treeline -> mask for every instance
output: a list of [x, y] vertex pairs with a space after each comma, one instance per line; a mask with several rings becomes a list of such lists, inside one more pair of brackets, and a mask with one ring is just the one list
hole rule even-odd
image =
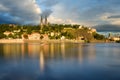
[[[90, 32], [90, 29], [87, 27], [79, 25], [63, 24], [50, 24], [41, 26], [39, 25], [22, 25], [6, 24], [0, 24], [0, 39], [5, 38], [21, 38], [21, 35], [24, 34], [30, 34], [36, 32], [42, 34], [46, 34], [48, 35], [50, 39], [59, 39], [63, 36], [67, 39], [80, 39], [78, 38], [82, 36], [84, 39], [84, 40], [89, 41], [94, 40], [92, 39], [102, 40], [106, 38], [104, 36], [99, 34], [96, 32]], [[8, 31], [14, 33], [14, 36], [13, 34], [9, 34], [7, 37], [4, 33], [4, 32]], [[51, 33], [54, 33], [54, 35], [51, 35]]]

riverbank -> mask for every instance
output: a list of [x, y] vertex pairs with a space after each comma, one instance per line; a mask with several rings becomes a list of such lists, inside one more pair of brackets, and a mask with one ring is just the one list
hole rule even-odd
[[24, 39], [26, 40], [20, 39], [2, 39], [1, 38], [0, 43], [61, 43], [65, 42], [76, 43], [84, 43], [84, 41], [82, 40], [32, 40]]
[[62, 43], [66, 42], [71, 43], [84, 43], [84, 41], [82, 40], [56, 40], [52, 39], [54, 40], [24, 40], [24, 43]]
[[93, 40], [89, 42], [85, 42], [84, 40], [67, 40], [69, 39], [65, 40], [53, 40], [55, 39], [51, 40], [29, 40], [25, 39], [27, 40], [19, 39], [2, 39], [1, 38], [0, 43], [61, 43], [65, 42], [72, 43], [115, 43], [112, 41], [98, 40]]
[[22, 39], [0, 39], [0, 43], [24, 43], [24, 40]]

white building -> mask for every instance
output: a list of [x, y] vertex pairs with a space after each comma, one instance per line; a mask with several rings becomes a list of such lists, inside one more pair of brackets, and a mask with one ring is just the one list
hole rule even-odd
[[56, 34], [53, 32], [51, 32], [50, 36], [54, 36]]
[[92, 28], [91, 30], [92, 32], [96, 32], [96, 29]]
[[2, 33], [7, 36], [11, 34], [14, 35], [14, 33], [13, 32], [5, 31], [7, 32]]
[[15, 30], [12, 32], [16, 33], [19, 33], [20, 32], [20, 28], [19, 30]]
[[120, 39], [119, 37], [112, 37], [111, 39], [114, 41], [119, 41]]
[[65, 36], [63, 36], [62, 35], [61, 40], [64, 40], [65, 38]]

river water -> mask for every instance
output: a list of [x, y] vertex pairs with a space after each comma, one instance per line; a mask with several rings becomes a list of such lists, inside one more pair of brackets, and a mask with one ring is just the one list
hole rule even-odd
[[88, 43], [84, 44], [80, 43], [46, 43], [42, 44], [38, 43], [24, 43], [20, 44], [0, 44], [0, 80], [120, 80], [120, 44], [118, 43]]

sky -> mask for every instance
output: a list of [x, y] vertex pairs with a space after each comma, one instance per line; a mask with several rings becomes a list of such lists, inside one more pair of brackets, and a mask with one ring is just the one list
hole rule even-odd
[[109, 30], [109, 28], [115, 30], [115, 29], [120, 30], [120, 0], [0, 0], [0, 24], [5, 23], [25, 24], [39, 24], [40, 20], [40, 16], [43, 15], [47, 15], [48, 19], [48, 20], [50, 23], [67, 24], [78, 24], [88, 26], [96, 26], [94, 27], [101, 29], [99, 28], [104, 29], [104, 27]]

